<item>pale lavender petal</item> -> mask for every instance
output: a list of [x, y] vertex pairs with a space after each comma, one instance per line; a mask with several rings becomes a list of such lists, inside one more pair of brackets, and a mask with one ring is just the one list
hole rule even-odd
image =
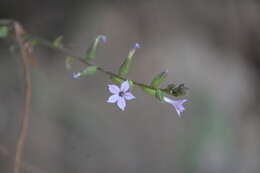
[[119, 97], [118, 102], [117, 100], [117, 105], [123, 112], [126, 106], [126, 103], [124, 98], [123, 97]]
[[181, 100], [176, 100], [180, 103], [178, 104], [182, 104], [188, 101], [189, 100], [183, 99]]
[[116, 85], [111, 85], [113, 84], [109, 85], [108, 84], [108, 88], [110, 92], [114, 94], [118, 94], [120, 91], [119, 87]]
[[176, 110], [178, 117], [181, 117], [181, 112], [180, 111], [176, 109]]
[[120, 90], [124, 92], [128, 91], [129, 89], [129, 82], [127, 80], [125, 81], [121, 84]]
[[187, 102], [187, 101], [186, 99], [178, 100], [171, 100], [170, 98], [164, 97], [164, 101], [172, 105], [172, 107], [173, 105], [179, 117], [181, 116], [181, 114], [185, 109], [183, 105], [183, 103]]
[[131, 100], [136, 98], [132, 93], [128, 92], [124, 94], [124, 98], [127, 100]]
[[185, 109], [183, 105], [183, 103], [184, 103], [188, 100], [183, 99], [185, 100], [177, 100], [172, 102], [172, 104], [175, 108], [177, 112], [179, 117], [181, 116], [181, 114]]
[[115, 94], [115, 95], [110, 96], [107, 101], [109, 103], [114, 103], [118, 101], [116, 100], [118, 100], [120, 96], [119, 96]]

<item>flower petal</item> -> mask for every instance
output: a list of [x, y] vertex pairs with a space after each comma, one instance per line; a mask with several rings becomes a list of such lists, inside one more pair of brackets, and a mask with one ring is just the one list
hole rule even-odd
[[124, 98], [127, 100], [131, 100], [136, 98], [132, 93], [128, 92], [124, 94]]
[[126, 103], [124, 98], [123, 97], [119, 97], [117, 101], [117, 105], [123, 112], [125, 108], [126, 107]]
[[179, 117], [181, 117], [181, 114], [185, 109], [183, 105], [183, 103], [187, 102], [187, 101], [186, 99], [178, 100], [173, 100], [169, 98], [165, 97], [164, 96], [164, 101], [172, 105], [175, 109]]
[[110, 96], [107, 101], [109, 103], [113, 103], [117, 102], [117, 101], [119, 98], [119, 96], [115, 94], [115, 95]]
[[129, 82], [127, 80], [125, 81], [121, 84], [120, 90], [124, 92], [128, 91], [129, 89]]
[[112, 84], [108, 85], [108, 88], [110, 92], [114, 94], [118, 94], [120, 91], [119, 87], [117, 85], [113, 85]]
[[180, 100], [180, 103], [182, 104], [188, 101], [187, 99], [184, 99]]

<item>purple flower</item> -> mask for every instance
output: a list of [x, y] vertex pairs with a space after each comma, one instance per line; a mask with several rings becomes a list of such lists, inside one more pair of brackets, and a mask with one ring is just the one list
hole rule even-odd
[[183, 103], [187, 102], [187, 101], [186, 99], [178, 100], [173, 100], [167, 97], [162, 98], [164, 99], [164, 101], [172, 105], [173, 107], [174, 105], [175, 110], [176, 110], [179, 117], [181, 117], [181, 114], [185, 109], [183, 105]]
[[109, 90], [113, 95], [108, 98], [107, 102], [110, 103], [117, 103], [117, 105], [123, 112], [124, 110], [126, 105], [126, 101], [124, 100], [130, 100], [135, 99], [135, 96], [131, 95], [133, 94], [129, 92], [129, 83], [128, 81], [124, 81], [123, 83], [122, 81], [120, 88], [116, 85], [111, 84], [107, 86]]

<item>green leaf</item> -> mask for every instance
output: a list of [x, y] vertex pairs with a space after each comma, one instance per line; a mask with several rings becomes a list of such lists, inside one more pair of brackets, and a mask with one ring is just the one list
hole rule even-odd
[[97, 36], [95, 40], [93, 41], [91, 45], [86, 52], [85, 57], [85, 59], [87, 62], [95, 58], [98, 44], [99, 44], [100, 40], [103, 40], [101, 41], [106, 42], [106, 36], [102, 35], [98, 35], [100, 36]]
[[88, 66], [88, 67], [84, 69], [84, 70], [80, 72], [80, 76], [89, 75], [95, 74], [97, 71], [97, 67], [95, 66]]
[[0, 38], [4, 38], [8, 36], [9, 30], [7, 26], [0, 26]]
[[154, 88], [158, 88], [165, 80], [167, 76], [168, 70], [167, 70], [163, 72], [162, 72], [153, 78], [152, 83], [151, 81], [151, 86]]
[[160, 101], [163, 101], [164, 93], [164, 92], [159, 89], [157, 89], [155, 94], [156, 98]]
[[53, 45], [55, 48], [59, 48], [62, 47], [63, 36], [60, 36], [53, 41]]

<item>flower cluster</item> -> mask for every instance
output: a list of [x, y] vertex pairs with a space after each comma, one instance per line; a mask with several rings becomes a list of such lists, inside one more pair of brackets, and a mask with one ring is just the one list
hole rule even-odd
[[[110, 84], [108, 85], [108, 89], [113, 95], [108, 98], [107, 102], [110, 103], [116, 103], [120, 110], [121, 109], [123, 111], [125, 110], [126, 104], [126, 100], [131, 100], [137, 98], [129, 91], [130, 87], [129, 82], [127, 81], [123, 81], [125, 82], [122, 82], [120, 87], [116, 86], [118, 85]], [[179, 117], [181, 117], [181, 114], [185, 109], [183, 105], [183, 103], [187, 102], [187, 100], [186, 99], [178, 100], [174, 100], [167, 97], [163, 97], [163, 100], [167, 103], [171, 104], [175, 109]]]
[[[133, 58], [136, 52], [136, 50], [140, 48], [140, 44], [136, 43], [134, 45], [123, 62], [119, 68], [118, 73], [116, 74], [107, 71], [88, 62], [95, 58], [96, 54], [97, 47], [100, 40], [105, 43], [107, 39], [105, 35], [99, 35], [92, 43], [87, 51], [83, 60], [88, 66], [81, 71], [72, 73], [72, 78], [77, 79], [81, 77], [86, 75], [95, 74], [97, 70], [105, 73], [109, 75], [111, 80], [118, 85], [112, 84], [108, 84], [108, 90], [113, 94], [108, 98], [107, 102], [116, 104], [120, 110], [124, 111], [126, 106], [126, 101], [132, 100], [136, 98], [130, 91], [130, 86], [135, 85], [139, 86], [144, 92], [150, 95], [155, 96], [159, 100], [171, 104], [175, 109], [180, 118], [181, 114], [185, 109], [183, 105], [187, 101], [186, 99], [178, 100], [174, 100], [164, 96], [166, 94], [176, 96], [180, 96], [185, 95], [187, 89], [183, 84], [177, 85], [173, 84], [169, 84], [166, 89], [159, 88], [160, 86], [166, 79], [168, 74], [168, 70], [163, 71], [154, 77], [150, 84], [151, 85], [146, 85], [131, 81], [124, 77], [129, 73]], [[70, 59], [66, 62], [71, 62]]]

